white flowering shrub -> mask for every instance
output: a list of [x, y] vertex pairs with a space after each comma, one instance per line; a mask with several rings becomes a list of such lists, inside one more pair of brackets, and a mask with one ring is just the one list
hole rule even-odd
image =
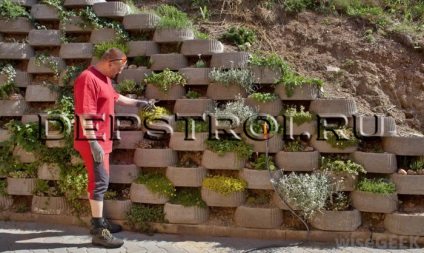
[[[245, 98], [241, 98], [240, 93], [235, 99], [234, 101], [230, 101], [228, 102], [224, 105], [220, 107], [215, 107], [214, 112], [216, 118], [220, 118], [225, 119], [230, 117], [226, 117], [232, 114], [236, 116], [240, 121], [240, 123], [241, 127], [242, 125], [249, 117], [254, 116], [258, 114], [258, 108], [253, 108], [247, 105], [245, 105]], [[219, 125], [226, 127], [233, 127], [237, 124], [234, 121], [231, 125], [229, 121], [222, 121]]]
[[303, 214], [306, 219], [310, 219], [314, 212], [324, 209], [327, 200], [331, 195], [335, 186], [335, 185], [329, 177], [326, 172], [322, 173], [304, 174], [291, 172], [289, 175], [284, 175], [279, 179], [274, 182], [278, 194], [287, 202], [301, 209]]

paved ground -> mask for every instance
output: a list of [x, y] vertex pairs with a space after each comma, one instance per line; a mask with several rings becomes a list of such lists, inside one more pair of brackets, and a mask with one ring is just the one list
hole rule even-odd
[[[273, 240], [262, 240], [241, 238], [221, 237], [181, 236], [176, 235], [156, 234], [153, 236], [147, 236], [143, 234], [124, 231], [117, 234], [120, 238], [124, 238], [125, 242], [124, 246], [118, 249], [111, 249], [107, 250], [91, 245], [91, 238], [88, 234], [88, 229], [74, 226], [66, 226], [29, 222], [0, 221], [0, 252], [60, 252], [119, 252], [180, 253], [203, 252], [207, 253], [212, 252], [248, 252], [248, 250], [253, 248], [273, 245], [281, 245], [288, 242]], [[280, 252], [340, 252], [344, 253], [351, 252], [397, 252], [423, 252], [423, 249], [417, 248], [418, 245], [413, 244], [394, 247], [389, 247], [385, 244], [378, 245], [380, 248], [367, 244], [369, 247], [352, 246], [349, 242], [347, 246], [337, 246], [336, 244], [320, 243], [310, 243], [299, 246], [283, 247], [250, 251], [257, 253]]]

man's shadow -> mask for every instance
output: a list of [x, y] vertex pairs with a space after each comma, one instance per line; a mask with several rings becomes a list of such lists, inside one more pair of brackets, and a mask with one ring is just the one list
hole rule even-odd
[[[91, 244], [91, 236], [87, 235], [87, 240], [80, 238], [85, 234], [72, 234], [68, 232], [61, 231], [41, 232], [32, 232], [22, 231], [22, 234], [0, 232], [0, 252], [9, 251], [25, 250], [29, 250], [46, 249], [50, 251], [55, 251], [56, 249], [77, 248], [93, 248], [97, 247]], [[72, 238], [74, 236], [78, 237], [78, 239]], [[69, 239], [68, 239], [64, 236], [69, 236]]]

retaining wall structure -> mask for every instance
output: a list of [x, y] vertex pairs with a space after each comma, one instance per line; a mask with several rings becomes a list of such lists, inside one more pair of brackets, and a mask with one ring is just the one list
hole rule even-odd
[[[121, 141], [114, 145], [115, 151], [134, 152], [133, 164], [111, 164], [111, 183], [131, 185], [130, 198], [121, 204], [105, 201], [105, 215], [122, 224], [125, 220], [124, 214], [133, 203], [164, 205], [167, 218], [171, 224], [166, 227], [156, 226], [156, 231], [170, 233], [257, 237], [261, 238], [302, 239], [307, 232], [286, 229], [284, 215], [288, 207], [277, 198], [273, 198], [274, 208], [256, 208], [245, 206], [247, 193], [251, 190], [273, 191], [267, 175], [245, 168], [245, 161], [239, 161], [233, 153], [220, 157], [205, 148], [206, 133], [197, 133], [195, 142], [186, 142], [182, 133], [174, 133], [167, 149], [149, 149], [137, 148], [137, 143], [144, 138], [141, 131], [121, 132]], [[120, 2], [86, 1], [65, 1], [64, 8], [84, 8], [92, 5], [97, 16], [119, 21], [129, 33], [150, 32], [153, 39], [149, 41], [129, 41], [129, 61], [141, 55], [151, 61], [151, 68], [124, 69], [116, 80], [132, 79], [146, 86], [146, 97], [160, 99], [176, 113], [197, 114], [209, 109], [215, 100], [224, 101], [233, 99], [235, 94], [248, 95], [237, 87], [223, 87], [208, 81], [207, 76], [212, 68], [228, 68], [248, 63], [249, 55], [245, 52], [226, 52], [222, 43], [216, 40], [198, 40], [191, 29], [175, 30], [154, 30], [158, 17], [152, 14], [129, 14], [129, 7]], [[398, 192], [385, 199], [378, 199], [368, 194], [356, 192], [354, 188], [349, 188], [355, 209], [350, 213], [342, 215], [321, 214], [313, 224], [312, 240], [333, 240], [337, 238], [369, 238], [400, 235], [405, 236], [424, 236], [422, 227], [423, 213], [413, 214], [399, 212], [398, 195], [408, 195], [421, 198], [424, 193], [424, 175], [398, 175], [396, 159], [402, 156], [424, 156], [424, 137], [397, 137], [393, 119], [386, 118], [386, 131], [380, 131], [378, 139], [382, 144], [385, 153], [370, 153], [358, 151], [356, 146], [341, 150], [330, 146], [312, 136], [314, 152], [292, 153], [284, 152], [282, 136], [276, 134], [271, 141], [270, 153], [275, 157], [277, 167], [290, 171], [310, 172], [319, 168], [319, 153], [351, 154], [353, 160], [363, 165], [369, 173], [384, 174], [395, 182]], [[44, 77], [51, 78], [53, 72], [49, 67], [35, 64], [35, 54], [47, 49], [51, 51], [60, 71], [65, 71], [70, 67], [80, 63], [86, 67], [97, 61], [93, 56], [93, 46], [97, 43], [116, 40], [116, 30], [106, 28], [100, 29], [82, 28], [78, 24], [79, 17], [73, 17], [67, 24], [59, 24], [57, 11], [50, 6], [32, 1], [17, 1], [26, 7], [36, 21], [50, 21], [50, 30], [36, 30], [28, 19], [22, 18], [7, 22], [0, 19], [0, 60], [13, 60], [16, 72], [15, 84], [26, 96], [0, 101], [0, 118], [13, 117], [24, 122], [31, 118], [37, 120], [31, 112], [39, 108], [41, 103], [55, 104], [58, 95], [36, 81]], [[0, 209], [7, 209], [0, 212], [0, 217], [18, 220], [34, 220], [78, 225], [78, 219], [65, 214], [67, 206], [61, 198], [46, 200], [34, 195], [30, 214], [15, 213], [8, 210], [18, 196], [31, 196], [35, 185], [35, 179], [14, 179], [0, 174], [0, 180], [8, 180], [7, 196], [0, 197]], [[324, 99], [319, 97], [319, 90], [311, 84], [294, 91], [295, 96], [288, 96], [282, 86], [272, 87], [276, 74], [255, 68], [258, 78], [257, 83], [279, 95], [280, 102], [264, 110], [277, 117], [282, 104], [301, 102], [308, 110], [319, 114], [338, 113], [345, 115], [351, 121], [357, 110], [353, 99]], [[151, 193], [142, 185], [132, 182], [145, 168], [166, 168], [166, 175], [176, 187], [192, 187], [201, 188], [203, 198], [210, 207], [204, 208], [183, 209], [179, 206], [168, 203], [168, 199]], [[246, 192], [232, 194], [223, 198], [210, 190], [203, 188], [201, 183], [208, 173], [217, 170], [239, 171], [239, 176], [248, 181]], [[166, 97], [154, 88], [144, 83], [144, 74], [161, 71], [166, 68], [183, 73], [188, 77], [187, 85], [170, 91]], [[358, 229], [362, 215], [371, 212], [384, 214], [384, 227], [386, 231], [382, 234]], [[233, 208], [234, 227], [209, 226], [210, 208]], [[186, 168], [176, 167], [181, 152], [203, 152], [201, 165], [197, 168]], [[45, 180], [59, 180], [57, 166], [44, 164], [38, 170], [38, 178]], [[204, 91], [203, 97], [198, 99], [187, 99], [182, 96], [195, 87]], [[34, 162], [36, 158], [22, 150], [14, 150], [24, 164]], [[169, 44], [180, 45], [180, 52], [162, 53], [160, 49]], [[78, 37], [80, 42], [62, 42], [60, 26], [64, 25], [67, 38]], [[193, 68], [199, 54], [204, 58], [207, 64], [206, 68]], [[13, 37], [28, 36], [28, 43], [11, 42]], [[367, 119], [364, 132], [373, 132], [373, 121]], [[252, 141], [255, 146], [255, 152], [265, 153], [263, 144]], [[132, 109], [116, 107], [116, 112], [137, 113]], [[9, 138], [7, 131], [0, 129], [0, 141]], [[61, 85], [63, 74], [59, 78], [50, 79], [56, 85]], [[331, 220], [329, 216], [341, 216], [339, 221]], [[337, 227], [327, 227], [331, 222], [337, 222]], [[295, 135], [300, 135], [302, 131], [293, 130]], [[305, 128], [315, 130], [316, 124]]]

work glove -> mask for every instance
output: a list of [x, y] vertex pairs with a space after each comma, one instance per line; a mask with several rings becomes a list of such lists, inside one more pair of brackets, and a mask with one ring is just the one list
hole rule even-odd
[[137, 103], [138, 108], [142, 109], [140, 110], [148, 111], [152, 110], [156, 108], [155, 105], [156, 102], [158, 102], [154, 99], [149, 99], [151, 100], [138, 100]]
[[99, 163], [103, 162], [104, 156], [104, 151], [100, 145], [97, 141], [89, 141], [90, 148], [95, 162]]

